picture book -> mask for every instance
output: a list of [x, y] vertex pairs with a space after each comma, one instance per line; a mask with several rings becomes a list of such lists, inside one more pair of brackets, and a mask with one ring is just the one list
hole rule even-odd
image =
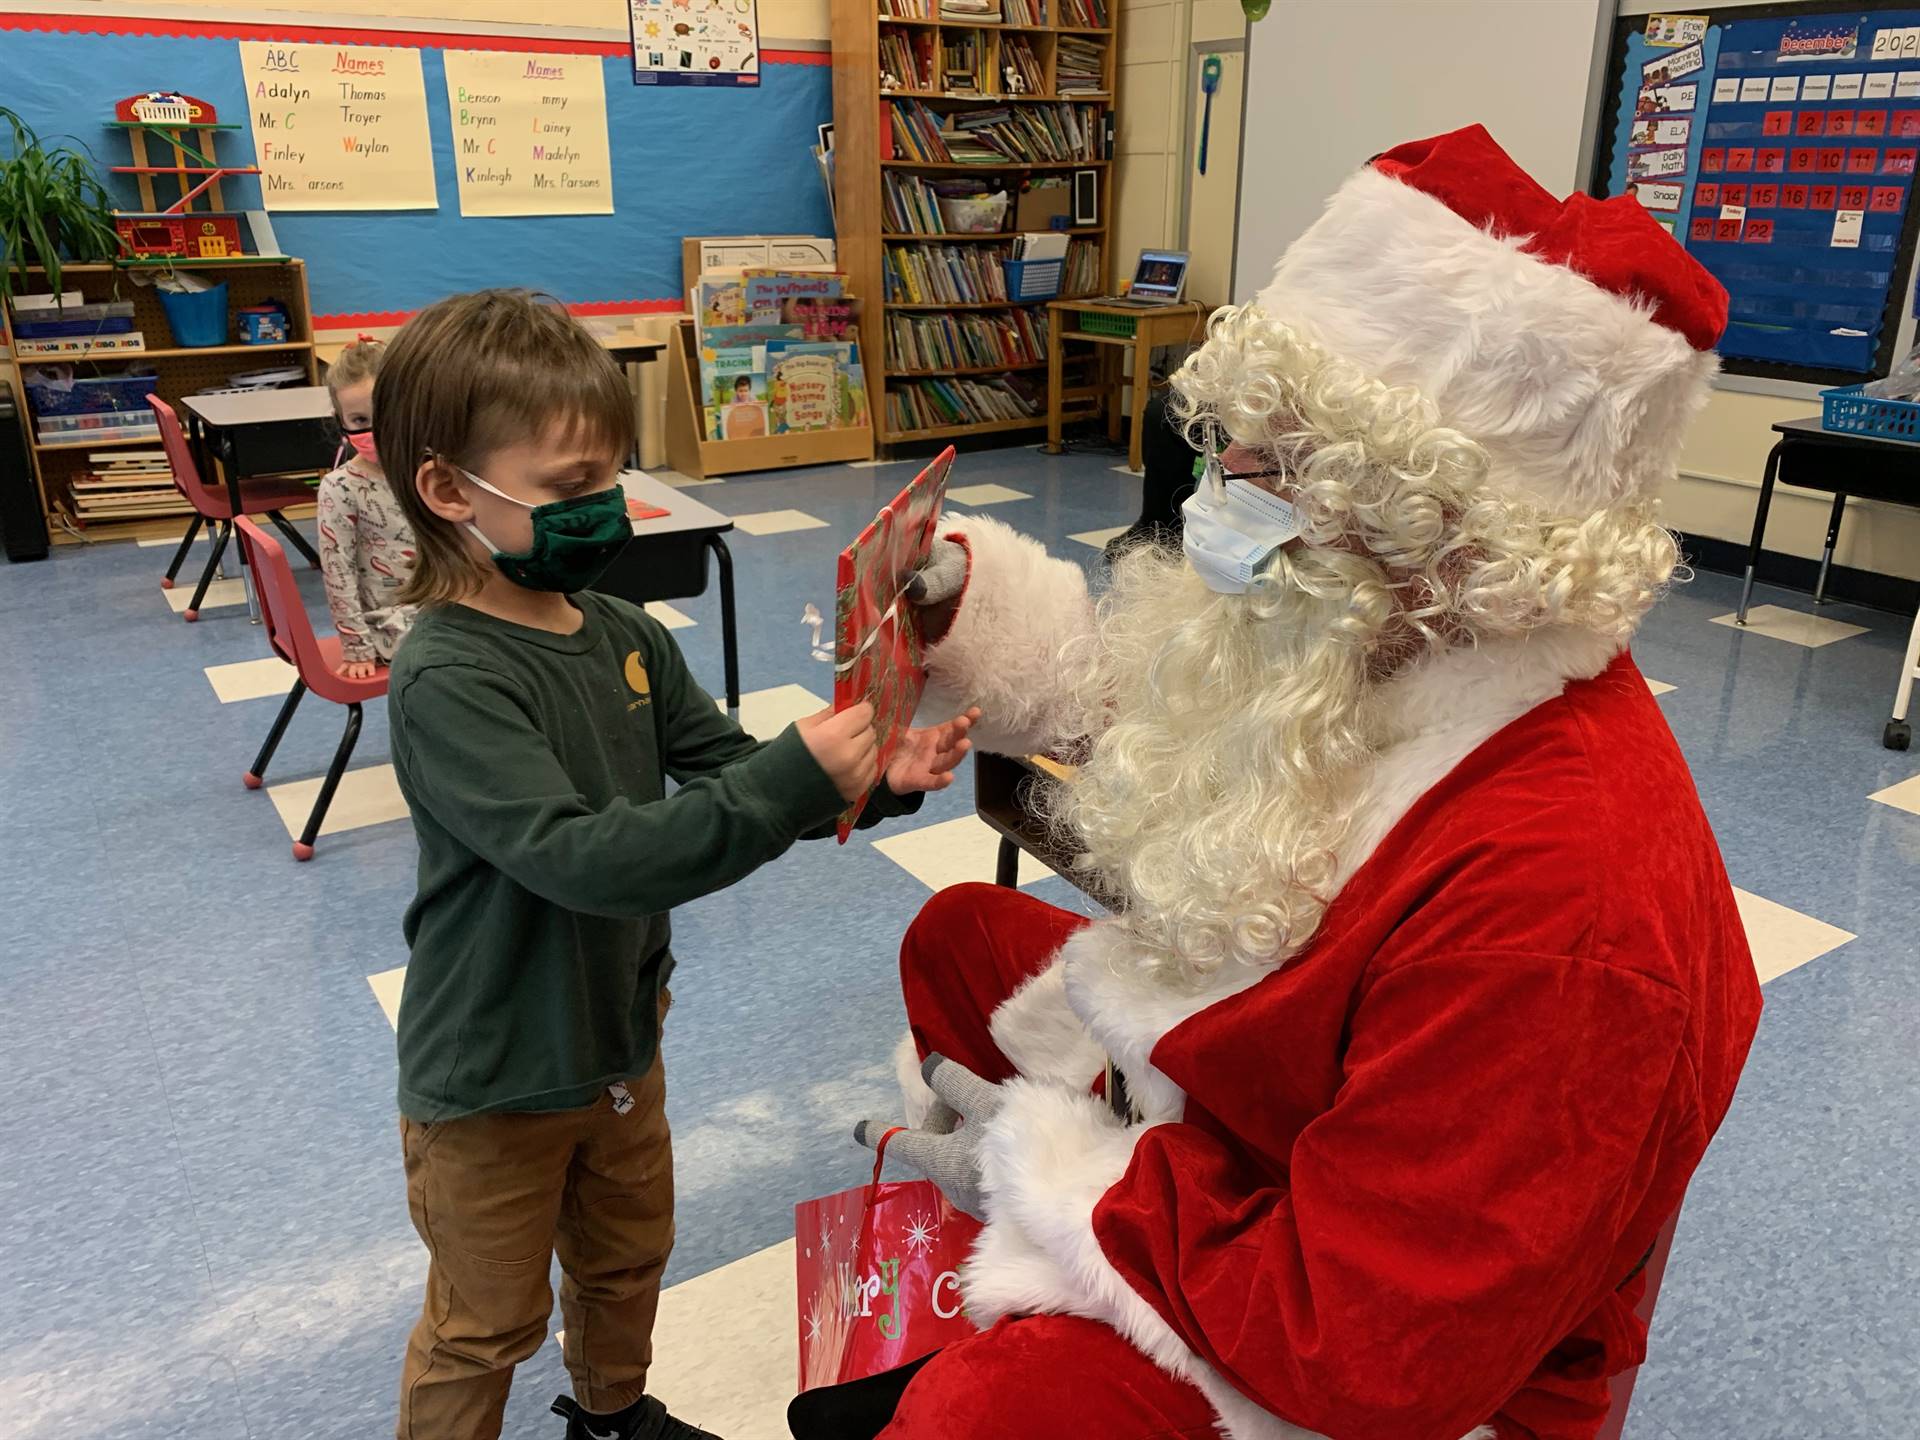
[[[925, 646], [917, 611], [902, 598], [907, 581], [931, 552], [955, 451], [950, 445], [893, 499], [841, 555], [838, 561], [834, 709], [840, 713], [866, 700], [874, 704], [874, 731], [880, 738], [877, 774], [884, 775], [906, 730], [911, 726], [925, 683]], [[867, 792], [841, 815], [837, 833], [843, 845], [872, 791]]]
[[714, 439], [758, 438], [771, 433], [767, 400], [766, 354], [763, 346], [703, 351], [701, 365], [708, 437]]

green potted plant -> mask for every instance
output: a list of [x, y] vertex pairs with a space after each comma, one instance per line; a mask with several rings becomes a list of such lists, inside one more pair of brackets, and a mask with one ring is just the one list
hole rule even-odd
[[89, 154], [68, 146], [45, 144], [30, 125], [14, 111], [0, 105], [0, 119], [11, 132], [11, 152], [0, 155], [0, 262], [0, 302], [11, 301], [16, 271], [24, 278], [29, 265], [44, 266], [50, 290], [59, 294], [63, 251], [73, 262], [110, 260], [120, 252], [110, 199]]

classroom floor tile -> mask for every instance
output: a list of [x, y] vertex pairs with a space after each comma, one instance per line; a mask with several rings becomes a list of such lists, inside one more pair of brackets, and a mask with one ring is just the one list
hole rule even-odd
[[645, 604], [645, 611], [670, 631], [694, 627], [697, 623], [694, 619], [666, 602], [656, 601]]
[[[185, 534], [185, 528], [168, 536], [162, 537], [143, 537], [138, 539], [136, 543], [139, 548], [177, 548]], [[207, 540], [211, 532], [208, 527], [202, 526], [196, 537], [195, 543], [199, 544]]]
[[1069, 536], [1070, 540], [1097, 550], [1102, 550], [1112, 540], [1125, 532], [1130, 527], [1123, 525], [1077, 533]]
[[204, 667], [204, 673], [222, 704], [287, 694], [296, 679], [295, 668], [277, 656], [266, 658]]
[[[975, 815], [970, 815], [910, 830], [896, 831], [874, 842], [873, 848], [901, 867], [933, 891], [972, 881], [991, 882], [995, 878], [1000, 836]], [[1046, 872], [1038, 861], [1022, 856], [1022, 882], [1040, 879]]]
[[[791, 723], [826, 708], [830, 702], [797, 683], [742, 694], [738, 719], [741, 727], [756, 738], [765, 741], [773, 740]], [[725, 697], [717, 697], [717, 703], [725, 710]]]
[[1833, 951], [1858, 938], [1851, 933], [1736, 887], [1735, 895], [1759, 978], [1763, 985]]
[[[246, 605], [247, 595], [244, 579], [232, 577], [226, 579], [212, 581], [198, 609], [202, 612], [217, 608]], [[177, 615], [183, 613], [191, 603], [197, 583], [197, 576], [189, 577], [183, 574], [172, 589], [160, 591], [172, 611]]]
[[849, 468], [857, 470], [884, 468], [902, 464], [917, 463], [913, 461], [903, 459], [887, 460], [874, 459], [856, 462], [849, 462]]
[[[384, 764], [362, 769], [349, 769], [342, 777], [320, 830], [322, 837], [407, 818], [408, 810], [391, 764]], [[298, 839], [324, 780], [323, 775], [266, 787], [290, 838]]]
[[1871, 794], [1869, 799], [1915, 815], [1920, 815], [1920, 774]]
[[[1751, 607], [1746, 631], [1809, 648], [1816, 648], [1865, 633], [1865, 627], [1832, 620], [1819, 615], [1768, 604]], [[1735, 622], [1736, 611], [1713, 617], [1712, 623], [1739, 629]]]
[[1677, 687], [1673, 684], [1648, 677], [1644, 677], [1650, 693], [1657, 697], [1674, 691]]
[[738, 530], [750, 535], [762, 537], [826, 527], [828, 522], [795, 509], [783, 509], [731, 516]]
[[367, 982], [390, 1026], [397, 1029], [397, 1021], [406, 970], [405, 965], [368, 976]]
[[1129, 464], [1121, 464], [1110, 467], [1111, 472], [1129, 476], [1137, 476], [1142, 474], [1142, 470], [1136, 470]]
[[983, 506], [1033, 498], [1029, 493], [1015, 490], [995, 483], [983, 483], [949, 488], [945, 493], [946, 499], [970, 506]]

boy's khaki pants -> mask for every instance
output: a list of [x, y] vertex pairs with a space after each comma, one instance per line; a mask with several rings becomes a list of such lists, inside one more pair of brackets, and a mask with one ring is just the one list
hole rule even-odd
[[400, 1440], [496, 1440], [513, 1370], [545, 1341], [551, 1309], [550, 1258], [557, 1251], [563, 1271], [564, 1359], [580, 1404], [598, 1413], [622, 1409], [644, 1394], [660, 1286], [674, 1236], [672, 1163], [662, 1064], [658, 1058], [646, 1076], [627, 1083], [633, 1105], [622, 1115], [607, 1091], [584, 1109], [542, 1113], [489, 1113], [431, 1125], [401, 1119], [410, 1215], [431, 1256], [424, 1309], [411, 1334], [404, 1363], [397, 1434]]

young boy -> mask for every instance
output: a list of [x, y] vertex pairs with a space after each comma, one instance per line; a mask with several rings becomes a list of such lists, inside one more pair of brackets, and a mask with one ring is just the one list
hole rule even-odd
[[[615, 476], [632, 443], [631, 398], [617, 366], [559, 307], [521, 292], [491, 291], [447, 299], [419, 313], [390, 345], [374, 395], [377, 448], [417, 540], [418, 563], [402, 599], [424, 607], [391, 670], [392, 757], [420, 839], [418, 893], [404, 921], [411, 952], [398, 1026], [399, 1103], [410, 1212], [431, 1257], [425, 1304], [406, 1351], [397, 1435], [403, 1440], [490, 1440], [498, 1434], [513, 1367], [542, 1344], [550, 1312], [549, 1257], [560, 1255], [566, 1363], [577, 1399], [555, 1400], [572, 1440], [691, 1440], [702, 1435], [645, 1393], [652, 1323], [674, 1232], [671, 1158], [658, 1039], [672, 966], [667, 911], [744, 876], [806, 835], [830, 833], [833, 816], [875, 778], [871, 707], [809, 717], [764, 745], [745, 735], [692, 679], [672, 638], [639, 608], [586, 591], [632, 534]], [[913, 811], [923, 790], [944, 788], [966, 748], [971, 715], [912, 735], [868, 809], [876, 817]]]

